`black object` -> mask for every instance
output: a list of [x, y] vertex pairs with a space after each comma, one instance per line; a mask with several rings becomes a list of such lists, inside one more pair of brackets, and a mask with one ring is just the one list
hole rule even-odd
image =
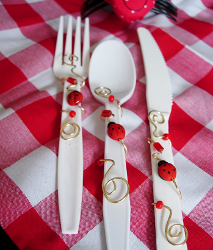
[[156, 0], [155, 5], [155, 7], [150, 11], [152, 11], [159, 14], [163, 14], [167, 16], [169, 18], [175, 21], [176, 21], [175, 17], [177, 17], [177, 9], [170, 1], [166, 0]]
[[19, 250], [19, 249], [15, 244], [10, 238], [1, 226], [0, 227], [0, 238], [1, 246], [1, 250]]

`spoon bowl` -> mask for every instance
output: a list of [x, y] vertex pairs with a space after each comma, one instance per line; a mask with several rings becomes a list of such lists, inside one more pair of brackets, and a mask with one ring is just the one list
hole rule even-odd
[[101, 86], [105, 86], [110, 89], [115, 97], [119, 100], [121, 105], [129, 99], [130, 99], [133, 93], [135, 88], [136, 76], [134, 62], [131, 54], [127, 47], [121, 42], [116, 40], [109, 40], [101, 43], [96, 47], [92, 55], [89, 70], [89, 80], [91, 91], [93, 95], [97, 100], [103, 104], [107, 103], [107, 100], [95, 94], [94, 89]]
[[[125, 151], [125, 145], [122, 140], [118, 141], [110, 138], [108, 134], [108, 128], [109, 122], [115, 122], [119, 128], [123, 133], [122, 125], [122, 114], [120, 106], [131, 97], [135, 88], [136, 78], [135, 67], [133, 59], [129, 50], [122, 42], [115, 40], [109, 40], [99, 44], [95, 49], [91, 57], [89, 71], [89, 81], [91, 92], [96, 99], [105, 106], [105, 110], [110, 110], [114, 116], [107, 119], [105, 119], [105, 139], [104, 164], [104, 177], [102, 182], [103, 196], [103, 210], [105, 231], [107, 246], [107, 250], [129, 250], [130, 216], [130, 209], [129, 188], [127, 178]], [[107, 95], [103, 97], [97, 94], [100, 90], [102, 91], [106, 90]], [[109, 102], [109, 96], [114, 95], [115, 101]], [[112, 130], [116, 128], [110, 126]], [[109, 196], [105, 194], [108, 192]]]

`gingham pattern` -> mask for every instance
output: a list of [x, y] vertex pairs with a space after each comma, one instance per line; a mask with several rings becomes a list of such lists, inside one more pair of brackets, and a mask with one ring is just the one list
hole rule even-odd
[[[52, 66], [60, 15], [71, 15], [75, 18], [79, 16], [83, 1], [54, 1], [28, 0], [14, 1], [2, 0], [0, 6], [0, 139], [0, 224], [19, 249], [43, 250], [41, 249], [72, 250], [106, 250], [102, 209], [102, 196], [101, 183], [104, 170], [96, 165], [96, 160], [104, 154], [104, 127], [99, 118], [100, 113], [103, 108], [91, 95], [88, 83], [82, 90], [84, 97], [82, 105], [88, 111], [83, 119], [84, 169], [84, 182], [82, 208], [79, 232], [77, 235], [62, 235], [60, 227], [57, 194], [57, 159], [60, 123], [60, 114], [62, 99], [62, 86], [59, 80], [53, 75]], [[213, 214], [212, 210], [213, 192], [213, 66], [213, 0], [177, 0], [172, 2], [179, 8], [177, 22], [173, 22], [162, 15], [149, 14], [144, 20], [129, 24], [123, 22], [113, 13], [103, 9], [90, 16], [90, 29], [91, 53], [100, 40], [119, 39], [127, 45], [134, 59], [137, 73], [137, 82], [135, 91], [131, 99], [123, 105], [124, 113], [123, 124], [127, 132], [124, 141], [128, 148], [127, 168], [130, 187], [131, 215], [130, 250], [156, 250], [153, 206], [151, 206], [153, 199], [151, 173], [150, 150], [147, 141], [149, 130], [145, 93], [146, 89], [142, 57], [136, 30], [139, 27], [145, 27], [150, 30], [161, 49], [167, 64], [171, 80], [174, 100], [170, 120], [170, 133], [173, 147], [174, 159], [178, 175], [178, 184], [184, 197], [181, 203], [185, 225], [190, 233], [187, 243], [189, 250], [213, 250]], [[94, 128], [94, 123], [100, 125], [96, 131]]]

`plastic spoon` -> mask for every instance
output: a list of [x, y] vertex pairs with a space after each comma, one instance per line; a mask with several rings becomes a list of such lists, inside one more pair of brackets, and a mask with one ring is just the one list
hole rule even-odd
[[[120, 105], [129, 100], [132, 95], [135, 88], [136, 80], [136, 74], [134, 62], [131, 54], [127, 47], [122, 42], [115, 40], [110, 40], [100, 43], [95, 49], [91, 58], [89, 70], [89, 82], [91, 91], [94, 97], [100, 102], [105, 105], [105, 110], [111, 110], [115, 117], [109, 120], [122, 125], [121, 110], [115, 101], [111, 103], [108, 98], [101, 97], [95, 93], [95, 89], [99, 87], [105, 87], [111, 90], [111, 94], [118, 100], [120, 101]], [[103, 198], [103, 208], [104, 222], [107, 246], [107, 250], [125, 250], [129, 249], [130, 214], [130, 205], [129, 194], [124, 200], [118, 203], [110, 203], [104, 195]], [[115, 177], [121, 177], [127, 180], [125, 152], [123, 145], [118, 141], [112, 140], [107, 133], [107, 128], [108, 122], [106, 118], [105, 127], [105, 151], [104, 158], [113, 160], [116, 163], [107, 175], [106, 182]], [[110, 196], [110, 199], [118, 200], [123, 197], [127, 188], [121, 180], [115, 180], [116, 184], [116, 192]], [[108, 171], [112, 164], [105, 160], [104, 167], [104, 175]], [[108, 187], [113, 187], [112, 182]]]

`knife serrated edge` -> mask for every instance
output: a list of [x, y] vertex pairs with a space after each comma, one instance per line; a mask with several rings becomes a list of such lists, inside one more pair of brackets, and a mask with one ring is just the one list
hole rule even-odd
[[[158, 102], [159, 97], [161, 97], [160, 108], [162, 112], [171, 113], [172, 97], [171, 83], [167, 67], [163, 56], [156, 42], [151, 34], [147, 29], [143, 28], [138, 28], [138, 34], [142, 51], [143, 51], [142, 55], [145, 61], [144, 66], [146, 74], [146, 92], [148, 112], [154, 110], [159, 103]], [[166, 88], [161, 87], [166, 84]]]

